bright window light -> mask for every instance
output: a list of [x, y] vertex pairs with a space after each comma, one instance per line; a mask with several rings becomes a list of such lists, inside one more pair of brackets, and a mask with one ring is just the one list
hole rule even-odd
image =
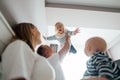
[[[86, 62], [88, 59], [88, 58], [84, 53], [84, 49], [85, 41], [89, 38], [94, 36], [98, 36], [104, 38], [109, 45], [111, 41], [112, 43], [112, 39], [113, 40], [120, 34], [120, 30], [113, 30], [103, 29], [87, 28], [80, 28], [80, 33], [74, 36], [71, 36], [71, 41], [74, 47], [76, 48], [77, 52], [76, 54], [69, 53], [65, 58], [62, 63], [62, 65], [61, 63], [65, 76], [66, 80], [80, 80], [83, 76], [84, 73], [86, 69]], [[55, 34], [54, 27], [55, 26], [49, 26], [48, 29], [48, 36]], [[69, 30], [74, 30], [78, 27], [65, 27]], [[57, 43], [59, 42], [54, 42]], [[52, 43], [54, 43], [53, 41]]]

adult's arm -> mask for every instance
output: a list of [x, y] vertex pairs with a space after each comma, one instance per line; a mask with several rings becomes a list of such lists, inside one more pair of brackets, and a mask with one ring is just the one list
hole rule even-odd
[[62, 61], [67, 54], [70, 48], [70, 35], [66, 34], [66, 41], [63, 46], [58, 53], [60, 58], [60, 61]]
[[2, 68], [5, 75], [3, 75], [5, 79], [6, 80], [21, 80], [19, 79], [24, 80], [29, 80], [31, 77], [33, 67], [35, 59], [34, 54], [33, 56], [33, 52], [25, 42], [18, 40], [14, 42], [9, 45], [8, 46], [5, 50], [3, 54], [2, 55], [2, 64], [3, 68]]

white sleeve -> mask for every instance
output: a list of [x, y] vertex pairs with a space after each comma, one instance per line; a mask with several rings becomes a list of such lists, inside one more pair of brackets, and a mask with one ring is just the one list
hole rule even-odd
[[19, 41], [16, 41], [12, 43], [7, 47], [2, 56], [2, 65], [4, 76], [3, 74], [3, 79], [5, 80], [9, 80], [19, 78], [25, 78], [26, 80], [30, 80], [31, 75], [33, 66], [34, 65], [34, 61], [35, 59], [33, 54], [32, 56], [33, 51], [31, 50], [27, 44], [22, 41], [18, 40]]
[[47, 58], [51, 65], [55, 65], [59, 62], [60, 62], [58, 53], [54, 53], [53, 55], [48, 58]]
[[39, 56], [38, 57], [34, 66], [33, 75], [31, 80], [55, 80], [55, 73], [53, 67], [51, 66], [47, 60], [48, 59], [46, 59], [43, 57], [37, 54], [35, 54]]

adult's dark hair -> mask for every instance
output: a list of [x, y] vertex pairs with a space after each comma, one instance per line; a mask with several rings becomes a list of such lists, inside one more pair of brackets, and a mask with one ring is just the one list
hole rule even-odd
[[32, 40], [32, 33], [31, 29], [35, 28], [35, 26], [31, 23], [21, 23], [14, 25], [12, 28], [16, 35], [12, 38], [15, 40], [19, 39], [25, 41], [30, 47], [34, 52], [34, 48], [32, 42], [33, 38]]

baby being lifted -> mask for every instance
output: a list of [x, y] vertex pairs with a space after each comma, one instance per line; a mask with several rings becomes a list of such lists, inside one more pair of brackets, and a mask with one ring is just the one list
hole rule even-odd
[[[68, 33], [70, 35], [77, 35], [75, 34], [79, 33], [80, 29], [79, 31], [79, 28], [77, 28], [73, 31], [68, 31], [70, 30], [65, 29], [64, 25], [60, 22], [57, 22], [55, 25], [55, 32], [57, 33], [51, 36], [47, 37], [44, 36], [44, 39], [49, 40], [58, 40], [59, 41], [61, 46], [63, 46], [65, 42], [66, 39], [65, 34]], [[69, 52], [71, 53], [75, 53], [73, 54], [77, 53], [77, 51], [71, 43], [71, 46]]]

